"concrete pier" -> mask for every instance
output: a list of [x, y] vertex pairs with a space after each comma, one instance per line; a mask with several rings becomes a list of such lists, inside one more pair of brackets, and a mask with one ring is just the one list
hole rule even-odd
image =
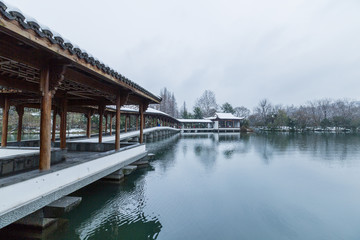
[[[71, 193], [124, 167], [146, 156], [145, 144], [135, 144], [135, 145], [123, 148], [119, 151], [110, 151], [93, 155], [86, 158], [77, 159], [56, 165], [49, 171], [45, 171], [41, 172], [37, 170], [4, 179], [0, 187], [1, 204], [0, 205], [0, 229], [22, 218]], [[89, 160], [89, 157], [93, 157], [93, 160]], [[32, 188], [32, 192], [27, 190]]]

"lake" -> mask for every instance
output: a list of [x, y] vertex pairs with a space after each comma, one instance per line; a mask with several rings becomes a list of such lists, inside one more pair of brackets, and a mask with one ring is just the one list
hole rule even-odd
[[99, 181], [77, 192], [72, 195], [84, 197], [82, 203], [74, 210], [65, 216], [69, 222], [49, 239], [159, 239], [163, 240], [182, 239], [272, 239], [276, 240], [285, 239], [360, 239], [360, 135], [352, 134], [287, 134], [238, 134], [210, 134], [174, 136], [169, 138], [147, 143], [148, 150], [156, 155], [150, 167], [138, 170], [122, 183]]

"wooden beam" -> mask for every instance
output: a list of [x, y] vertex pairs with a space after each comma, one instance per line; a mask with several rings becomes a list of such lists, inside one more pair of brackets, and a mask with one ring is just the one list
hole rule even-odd
[[[68, 102], [68, 106], [98, 106], [99, 104], [99, 100], [80, 99], [79, 99], [69, 99]], [[112, 102], [104, 99], [100, 101], [106, 105], [111, 105], [114, 103]]]
[[24, 110], [24, 106], [23, 105], [20, 105], [16, 106], [16, 111], [18, 115], [18, 127], [17, 138], [17, 142], [21, 142], [22, 130]]
[[9, 107], [9, 101], [7, 97], [4, 98], [3, 116], [2, 134], [1, 145], [1, 147], [6, 147], [7, 145], [8, 126], [8, 118], [10, 105]]
[[120, 97], [120, 93], [119, 92], [116, 96], [116, 126], [115, 145], [115, 149], [116, 151], [120, 150], [120, 117], [121, 117], [120, 113], [121, 101]]
[[105, 82], [101, 81], [98, 80], [100, 79], [95, 80], [94, 78], [74, 70], [75, 69], [68, 68], [66, 71], [65, 76], [64, 74], [65, 79], [76, 82], [82, 85], [89, 86], [98, 90], [102, 92], [109, 93], [115, 96], [118, 90], [116, 87], [112, 86]]
[[41, 112], [40, 135], [40, 151], [39, 170], [46, 170], [50, 169], [51, 159], [51, 109], [52, 95], [49, 89], [49, 67], [45, 67], [41, 69], [40, 80], [40, 90], [42, 91], [41, 106]]
[[0, 47], [0, 56], [10, 59], [14, 61], [22, 63], [37, 69], [40, 69], [42, 64], [39, 60], [44, 59], [45, 56], [41, 55], [39, 51], [31, 46], [27, 45], [23, 45], [21, 46], [16, 43], [22, 42], [21, 41], [8, 36], [4, 34], [1, 34], [0, 39], [0, 43], [2, 47]]
[[1, 86], [13, 88], [21, 90], [25, 92], [32, 92], [38, 94], [40, 94], [39, 85], [37, 84], [31, 83], [27, 81], [19, 79], [20, 78], [6, 76], [4, 75], [0, 75], [0, 84]]

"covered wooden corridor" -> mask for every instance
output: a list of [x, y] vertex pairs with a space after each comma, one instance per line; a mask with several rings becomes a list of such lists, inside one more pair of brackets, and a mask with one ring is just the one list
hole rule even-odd
[[55, 131], [56, 115], [60, 115], [60, 149], [66, 149], [66, 121], [68, 112], [74, 112], [86, 114], [88, 120], [87, 136], [91, 136], [90, 122], [91, 116], [95, 113], [99, 114], [99, 130], [98, 141], [102, 143], [103, 124], [104, 116], [109, 116], [105, 106], [111, 105], [115, 106], [110, 118], [115, 117], [115, 150], [120, 150], [120, 107], [124, 105], [136, 105], [138, 109], [140, 134], [139, 138], [140, 144], [143, 140], [144, 114], [150, 104], [160, 103], [161, 99], [117, 72], [95, 58], [85, 51], [75, 46], [50, 29], [46, 28], [31, 18], [27, 18], [18, 10], [9, 8], [0, 0], [0, 104], [3, 109], [1, 146], [6, 148], [7, 144], [9, 110], [10, 106], [15, 106], [19, 117], [18, 126], [18, 141], [21, 141], [22, 123], [22, 118], [24, 114], [24, 108], [41, 108], [40, 137], [40, 159], [39, 170], [45, 170], [50, 168], [51, 158], [51, 140], [55, 141]]

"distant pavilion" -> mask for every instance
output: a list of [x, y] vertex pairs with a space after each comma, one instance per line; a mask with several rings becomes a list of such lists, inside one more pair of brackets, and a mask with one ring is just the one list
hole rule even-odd
[[180, 123], [182, 131], [185, 132], [235, 132], [240, 131], [242, 117], [237, 117], [230, 113], [222, 113], [216, 112], [213, 117], [202, 119], [177, 119]]

